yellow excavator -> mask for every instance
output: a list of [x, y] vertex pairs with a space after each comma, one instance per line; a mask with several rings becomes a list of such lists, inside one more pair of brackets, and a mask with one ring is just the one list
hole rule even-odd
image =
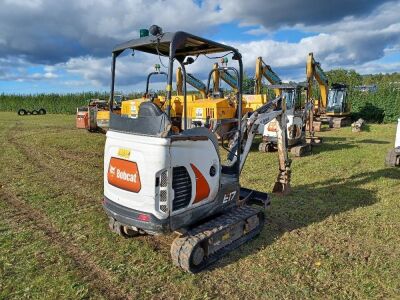
[[[188, 115], [191, 123], [187, 126], [202, 126], [204, 124], [213, 130], [218, 131], [217, 135], [226, 133], [231, 125], [231, 120], [235, 118], [237, 108], [234, 99], [238, 89], [237, 77], [227, 65], [228, 61], [226, 58], [221, 58], [221, 65], [215, 62], [209, 76], [207, 90], [207, 97], [203, 99], [199, 99], [192, 102], [188, 102]], [[282, 82], [278, 75], [272, 69], [272, 68], [263, 61], [262, 57], [258, 57], [256, 62], [255, 83], [255, 95], [244, 94], [243, 99], [242, 114], [256, 110], [268, 102], [268, 95], [262, 93], [262, 79], [265, 78], [272, 84], [281, 84]], [[219, 87], [222, 80], [232, 88], [232, 93], [224, 95], [224, 91]], [[274, 89], [276, 96], [279, 96], [282, 92], [278, 89]], [[260, 133], [262, 133], [262, 126], [259, 126]]]
[[[190, 73], [185, 73], [186, 77], [186, 83], [187, 83], [193, 87], [199, 92], [201, 97], [195, 94], [188, 94], [187, 97], [193, 96], [193, 100], [203, 98], [203, 99], [207, 97], [206, 92], [206, 85], [200, 80]], [[176, 73], [176, 90], [177, 96], [182, 97], [183, 97], [183, 77], [182, 68], [178, 66]]]
[[[337, 83], [332, 84], [331, 88], [329, 90], [329, 83], [326, 75], [320, 65], [321, 64], [314, 59], [313, 53], [309, 53], [306, 66], [307, 86], [307, 101], [310, 101], [314, 103], [314, 115], [316, 119], [313, 123], [314, 131], [320, 131], [322, 122], [328, 122], [330, 127], [338, 128], [350, 124], [350, 108], [347, 96], [347, 89], [346, 85]], [[317, 81], [320, 92], [320, 96], [317, 100], [313, 96], [313, 90], [312, 88], [314, 79]]]
[[[227, 70], [219, 68], [219, 64], [218, 63], [214, 63], [213, 68], [215, 70], [219, 70], [213, 73], [213, 90], [215, 93], [219, 92], [220, 86], [220, 79], [221, 79], [231, 87], [234, 93], [237, 93], [238, 89], [237, 82], [237, 78], [229, 73]], [[226, 67], [227, 67], [228, 59], [226, 58], [222, 58], [221, 60], [221, 64]]]
[[[263, 77], [267, 79], [272, 85], [278, 85], [282, 84], [282, 81], [275, 71], [274, 72], [270, 65], [265, 64], [265, 63], [262, 58], [263, 57], [258, 57], [256, 62], [255, 81], [255, 94], [260, 95], [261, 95], [262, 89], [262, 81]], [[276, 88], [275, 90], [274, 88], [275, 94], [277, 96], [281, 95], [281, 91], [279, 88]]]
[[145, 92], [141, 98], [131, 99], [123, 101], [121, 105], [121, 115], [127, 117], [136, 118], [138, 114], [140, 104], [147, 101], [151, 101], [160, 107], [161, 107], [165, 100], [163, 96], [160, 96], [155, 93], [150, 93], [150, 81], [152, 77], [161, 75], [166, 77], [167, 75], [166, 73], [160, 70], [160, 65], [155, 63], [155, 71], [148, 74], [146, 82], [146, 88]]
[[[225, 66], [219, 66], [216, 62], [209, 74], [207, 84], [205, 87], [201, 81], [201, 90], [205, 88], [206, 96], [201, 99], [197, 99], [193, 101], [187, 101], [187, 122], [186, 126], [189, 128], [194, 127], [204, 127], [208, 128], [214, 132], [220, 137], [226, 134], [232, 126], [232, 120], [235, 118], [237, 111], [236, 95], [238, 91], [237, 86], [238, 88], [237, 76], [232, 74], [232, 68], [226, 66], [226, 60], [224, 60]], [[220, 79], [224, 80], [229, 85], [233, 88], [233, 93], [225, 95], [223, 90], [220, 87]], [[186, 74], [186, 82], [193, 86], [200, 91], [199, 86], [199, 81], [192, 85], [193, 76]], [[186, 65], [191, 63], [190, 60]], [[211, 85], [211, 80], [213, 81], [212, 86]]]

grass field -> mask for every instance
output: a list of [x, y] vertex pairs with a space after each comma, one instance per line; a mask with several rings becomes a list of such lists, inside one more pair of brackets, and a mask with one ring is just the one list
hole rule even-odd
[[[285, 198], [273, 197], [271, 206], [267, 211], [267, 223], [259, 237], [224, 258], [211, 269], [196, 275], [187, 274], [172, 266], [169, 255], [169, 246], [173, 237], [141, 237], [133, 239], [123, 239], [109, 232], [106, 217], [101, 208], [102, 188], [102, 159], [104, 136], [74, 129], [74, 116], [54, 115], [19, 117], [14, 113], [0, 113], [0, 299], [32, 298], [37, 299], [100, 299], [129, 298], [133, 299], [164, 298], [184, 299], [325, 298], [395, 298], [400, 296], [400, 169], [385, 169], [384, 160], [387, 150], [394, 146], [395, 125], [370, 125], [367, 131], [356, 134], [348, 128], [322, 132], [324, 144], [316, 148], [313, 155], [293, 160], [292, 194]], [[242, 179], [243, 186], [270, 192], [277, 173], [277, 154], [264, 154], [253, 151], [248, 158]]]

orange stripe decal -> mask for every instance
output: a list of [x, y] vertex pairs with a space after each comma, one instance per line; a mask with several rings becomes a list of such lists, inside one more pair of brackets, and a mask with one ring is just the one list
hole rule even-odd
[[210, 190], [209, 185], [207, 181], [203, 175], [194, 164], [190, 164], [195, 174], [196, 180], [196, 193], [195, 198], [193, 203], [197, 203], [205, 199], [209, 196]]

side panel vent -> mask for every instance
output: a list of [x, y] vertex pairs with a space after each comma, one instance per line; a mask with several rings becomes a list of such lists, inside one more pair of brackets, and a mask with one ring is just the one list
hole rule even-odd
[[173, 167], [173, 179], [172, 186], [174, 190], [175, 197], [173, 200], [173, 211], [181, 209], [188, 206], [191, 200], [192, 192], [192, 184], [190, 176], [186, 168], [182, 166], [183, 167]]
[[167, 213], [168, 209], [168, 172], [169, 171], [165, 170], [160, 174], [160, 182], [159, 201], [159, 208], [161, 212]]
[[161, 181], [160, 186], [163, 187], [167, 187], [168, 183], [168, 176], [167, 171], [165, 171], [161, 173]]

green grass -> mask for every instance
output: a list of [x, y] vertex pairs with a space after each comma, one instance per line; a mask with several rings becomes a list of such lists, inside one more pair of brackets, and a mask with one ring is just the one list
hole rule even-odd
[[[314, 150], [314, 154], [303, 158], [292, 158], [292, 194], [286, 198], [272, 197], [272, 205], [267, 211], [267, 224], [259, 237], [230, 254], [207, 271], [194, 275], [184, 273], [172, 265], [169, 255], [169, 247], [173, 236], [124, 239], [109, 232], [106, 217], [101, 208], [102, 186], [102, 155], [105, 136], [74, 129], [74, 116], [55, 115], [19, 117], [14, 113], [0, 113], [0, 299], [43, 298], [51, 299], [114, 298], [116, 292], [133, 299], [166, 298], [200, 299], [287, 298], [396, 298], [400, 293], [400, 200], [400, 169], [385, 169], [384, 160], [387, 151], [394, 145], [395, 125], [370, 125], [367, 131], [353, 134], [349, 128], [321, 132], [325, 143]], [[270, 193], [277, 173], [277, 158], [275, 153], [264, 154], [254, 151], [248, 156], [241, 185]], [[11, 197], [21, 202], [26, 212], [19, 212], [20, 208], [6, 200]], [[33, 218], [27, 222], [30, 210]]]

